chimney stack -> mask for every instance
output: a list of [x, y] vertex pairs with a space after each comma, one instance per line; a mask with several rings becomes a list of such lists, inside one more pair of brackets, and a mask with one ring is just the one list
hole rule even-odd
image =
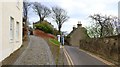
[[74, 24], [73, 26], [73, 30], [77, 29], [76, 28]]
[[82, 25], [80, 21], [78, 21], [77, 27], [82, 27]]

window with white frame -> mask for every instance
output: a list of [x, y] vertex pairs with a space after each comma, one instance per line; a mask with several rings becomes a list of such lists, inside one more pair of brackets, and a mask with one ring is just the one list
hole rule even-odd
[[19, 40], [19, 22], [16, 22], [16, 39]]
[[10, 40], [13, 40], [14, 38], [14, 18], [12, 17], [10, 17]]

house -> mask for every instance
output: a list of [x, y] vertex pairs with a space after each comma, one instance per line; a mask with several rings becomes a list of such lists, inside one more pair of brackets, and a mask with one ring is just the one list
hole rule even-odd
[[0, 62], [1, 62], [11, 54], [19, 48], [21, 47], [22, 43], [22, 18], [23, 4], [23, 0], [12, 0], [12, 2], [0, 2]]
[[80, 44], [79, 45], [80, 40], [89, 38], [88, 33], [87, 35], [87, 31], [84, 27], [83, 28], [81, 23], [78, 23], [77, 26], [77, 28], [73, 27], [73, 29], [69, 35], [68, 34], [69, 38], [69, 44], [73, 46], [79, 46]]

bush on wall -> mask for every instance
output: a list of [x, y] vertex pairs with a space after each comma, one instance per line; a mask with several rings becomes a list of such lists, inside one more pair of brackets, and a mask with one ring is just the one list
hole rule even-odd
[[37, 29], [44, 31], [46, 33], [54, 34], [53, 33], [53, 29], [52, 25], [51, 25], [47, 22], [43, 22], [36, 24], [33, 26]]

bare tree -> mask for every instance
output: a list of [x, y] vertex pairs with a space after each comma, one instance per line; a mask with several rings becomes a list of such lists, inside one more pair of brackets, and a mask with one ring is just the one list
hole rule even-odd
[[114, 29], [115, 27], [114, 32], [115, 36], [116, 35], [120, 34], [120, 25], [119, 27], [120, 23], [120, 19], [117, 17], [113, 17], [114, 19], [113, 18], [114, 24]]
[[28, 37], [28, 11], [30, 7], [31, 3], [29, 2], [27, 1], [29, 0], [24, 0], [23, 3], [23, 21], [26, 23], [22, 26], [24, 26], [23, 29], [23, 39], [26, 40], [28, 39], [27, 35]]
[[57, 24], [58, 26], [59, 34], [61, 32], [61, 28], [63, 23], [67, 21], [69, 18], [66, 11], [63, 9], [59, 7], [52, 7], [53, 15], [52, 17]]
[[99, 31], [100, 37], [109, 36], [113, 35], [113, 31], [114, 29], [113, 24], [114, 20], [113, 22], [113, 17], [111, 16], [103, 16], [99, 14], [93, 14], [95, 15], [91, 15], [90, 18], [93, 18], [91, 19], [95, 22], [96, 26], [97, 24], [96, 29], [100, 30]]
[[91, 26], [86, 27], [87, 31], [87, 34], [90, 35], [88, 36], [92, 38], [96, 38], [100, 37], [100, 29], [98, 25], [94, 24]]
[[99, 14], [96, 14], [92, 16], [91, 14], [90, 19], [91, 17], [93, 21], [94, 19], [96, 23], [97, 22], [96, 24], [99, 24], [101, 27], [100, 32], [100, 36], [102, 36], [103, 27], [102, 22], [102, 18]]
[[25, 19], [25, 22], [27, 22], [28, 18], [27, 20], [28, 16], [28, 11], [30, 7], [31, 3], [26, 0], [24, 0], [23, 3], [23, 15]]
[[33, 4], [33, 8], [35, 12], [39, 15], [40, 21], [41, 23], [44, 19], [44, 18], [48, 17], [51, 13], [51, 10], [47, 7], [41, 4], [42, 3], [34, 2]]

